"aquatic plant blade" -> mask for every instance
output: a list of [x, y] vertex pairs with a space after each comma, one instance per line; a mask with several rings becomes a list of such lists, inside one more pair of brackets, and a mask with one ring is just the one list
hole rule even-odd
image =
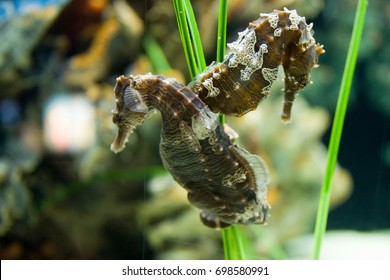
[[222, 62], [224, 59], [226, 48], [226, 39], [227, 19], [227, 9], [228, 5], [227, 0], [220, 0], [219, 12], [218, 21], [217, 45], [217, 50], [216, 61]]
[[[243, 241], [242, 243], [244, 233], [237, 225], [233, 225], [227, 228], [222, 229], [222, 239], [225, 257], [226, 260], [239, 260], [246, 259], [244, 245]], [[226, 36], [227, 20], [227, 16], [228, 0], [220, 0], [219, 12], [218, 21], [217, 44], [217, 52], [216, 61], [223, 62], [226, 50]], [[225, 122], [225, 117], [223, 114], [219, 114], [219, 120], [223, 125]]]
[[206, 68], [206, 63], [205, 59], [202, 45], [194, 13], [191, 4], [189, 0], [184, 0], [184, 8], [186, 12], [187, 19], [190, 33], [191, 35], [192, 41], [192, 45], [197, 63], [199, 73], [205, 70]]
[[[182, 2], [179, 0], [175, 0], [174, 4], [180, 32], [182, 38], [183, 46], [186, 50], [185, 53], [194, 55], [186, 55], [192, 78], [193, 78], [198, 74], [195, 68], [199, 71], [205, 70], [206, 66], [203, 51], [201, 47], [201, 42], [190, 2], [186, 0]], [[241, 230], [235, 225], [222, 230], [222, 237], [225, 256], [225, 259], [245, 259], [245, 251], [243, 247], [242, 234]], [[223, 61], [225, 53], [226, 39], [227, 6], [227, 0], [221, 0], [218, 25], [218, 54], [217, 61]], [[223, 114], [220, 118], [221, 124], [225, 123]], [[187, 18], [184, 15], [183, 9], [185, 9]], [[192, 41], [189, 39], [190, 33], [192, 36]]]
[[145, 36], [144, 40], [143, 41], [143, 45], [148, 56], [155, 70], [159, 72], [166, 71], [171, 69], [171, 67], [162, 49], [161, 48], [154, 39], [149, 36]]
[[195, 77], [198, 73], [198, 68], [191, 40], [191, 37], [188, 24], [187, 23], [187, 19], [183, 0], [174, 0], [173, 2], [179, 31], [186, 59], [190, 73], [191, 77]]
[[[226, 39], [227, 19], [227, 15], [228, 1], [226, 0], [220, 0], [219, 11], [218, 22], [217, 43], [217, 50], [216, 61], [221, 63], [224, 59], [225, 54], [226, 50]], [[223, 126], [224, 122], [225, 124], [225, 115], [221, 114], [219, 116], [219, 120]]]
[[237, 225], [233, 225], [229, 227], [222, 230], [222, 237], [225, 259], [228, 260], [241, 260], [246, 259], [245, 251], [243, 247], [243, 243], [242, 238], [243, 233]]
[[[222, 239], [225, 256], [225, 259], [230, 260], [239, 260], [246, 259], [244, 245], [242, 241], [244, 233], [237, 225], [231, 225], [233, 226], [223, 229], [222, 230]], [[218, 22], [217, 45], [217, 52], [216, 61], [223, 62], [226, 50], [226, 36], [227, 20], [227, 16], [228, 0], [220, 0]], [[225, 117], [222, 113], [219, 116], [219, 120], [223, 125], [225, 122]]]
[[368, 1], [366, 0], [359, 0], [356, 12], [354, 24], [350, 43], [343, 75], [334, 119], [331, 134], [328, 152], [328, 158], [322, 187], [320, 200], [317, 214], [314, 237], [313, 259], [319, 259], [321, 248], [323, 238], [325, 234], [330, 201], [331, 189], [331, 184], [336, 164], [339, 148], [343, 127], [347, 107], [355, 68], [362, 34]]

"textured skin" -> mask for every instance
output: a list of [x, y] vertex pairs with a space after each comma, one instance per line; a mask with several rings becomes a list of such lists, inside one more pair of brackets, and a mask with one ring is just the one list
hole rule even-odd
[[259, 103], [268, 96], [271, 85], [277, 77], [278, 66], [282, 64], [285, 75], [285, 95], [282, 116], [282, 121], [289, 122], [291, 118], [291, 108], [296, 94], [310, 82], [310, 72], [312, 68], [316, 67], [319, 55], [324, 53], [322, 46], [316, 44], [311, 31], [312, 25], [306, 24], [305, 18], [297, 15], [295, 10], [286, 9], [282, 11], [277, 10], [268, 14], [260, 14], [260, 18], [250, 23], [247, 29], [239, 33], [239, 37], [235, 42], [228, 44], [229, 50], [223, 63], [214, 63], [194, 81], [189, 85], [209, 107], [214, 112], [229, 115], [240, 116], [252, 110], [256, 109]]
[[[122, 76], [118, 78], [115, 90], [117, 107], [113, 114], [113, 118], [119, 129], [117, 137], [111, 147], [115, 152], [123, 149], [125, 141], [122, 137], [126, 137], [136, 125], [143, 122], [142, 116], [146, 116], [151, 110], [156, 109], [161, 112], [163, 124], [160, 147], [160, 153], [164, 166], [178, 183], [188, 191], [188, 199], [196, 207], [202, 209], [201, 218], [205, 225], [212, 227], [225, 227], [231, 224], [237, 224], [265, 223], [269, 206], [266, 200], [266, 186], [269, 182], [269, 175], [267, 167], [260, 157], [253, 155], [231, 143], [230, 139], [217, 119], [217, 115], [211, 112], [206, 104], [197, 97], [189, 88], [162, 76], [143, 75], [126, 77]], [[133, 98], [127, 95], [137, 96]]]

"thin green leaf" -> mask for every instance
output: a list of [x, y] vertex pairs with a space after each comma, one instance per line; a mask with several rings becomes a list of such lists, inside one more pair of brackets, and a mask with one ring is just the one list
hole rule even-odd
[[[247, 239], [244, 231], [236, 225], [233, 225], [229, 227], [222, 230], [222, 239], [225, 255], [225, 259], [232, 260], [232, 259], [239, 260], [246, 259], [245, 251], [244, 246], [243, 239]], [[225, 53], [226, 49], [226, 39], [227, 17], [227, 9], [228, 5], [227, 0], [220, 0], [218, 22], [217, 45], [217, 52], [216, 61], [221, 62], [224, 60]], [[225, 116], [221, 113], [218, 118], [222, 125], [225, 123]]]
[[199, 72], [197, 73], [200, 73], [206, 69], [206, 63], [205, 59], [202, 45], [197, 25], [194, 13], [192, 7], [192, 6], [189, 0], [184, 0], [184, 8], [186, 12], [186, 16], [187, 16], [189, 30], [192, 37], [192, 44]]
[[222, 235], [224, 252], [226, 261], [227, 260], [241, 260], [246, 259], [245, 250], [244, 252], [243, 245], [242, 234], [243, 233], [239, 232], [239, 229], [237, 225], [233, 225], [229, 227], [222, 230]]
[[164, 53], [160, 47], [153, 38], [149, 37], [150, 36], [145, 36], [143, 41], [143, 45], [148, 56], [155, 70], [159, 72], [161, 71], [165, 71], [171, 69], [171, 67]]
[[343, 127], [346, 112], [350, 93], [351, 86], [358, 54], [364, 23], [368, 0], [359, 0], [356, 12], [354, 24], [342, 80], [334, 119], [331, 133], [326, 170], [321, 192], [321, 195], [318, 209], [314, 237], [314, 242], [313, 259], [319, 259], [322, 242], [326, 229], [329, 207], [331, 191], [331, 184], [336, 164]]
[[[221, 63], [224, 59], [225, 54], [226, 50], [226, 37], [227, 21], [228, 1], [226, 0], [220, 0], [219, 11], [218, 22], [217, 43], [217, 50], [216, 61]], [[219, 120], [222, 125], [225, 123], [225, 116], [222, 114], [219, 115]]]
[[185, 55], [190, 73], [191, 77], [195, 77], [198, 73], [198, 69], [197, 64], [195, 57], [190, 34], [189, 29], [187, 23], [186, 13], [184, 9], [184, 5], [183, 0], [174, 0], [174, 7], [180, 35], [182, 42]]
[[221, 62], [224, 60], [225, 53], [226, 49], [226, 39], [227, 19], [227, 13], [228, 1], [226, 0], [220, 0], [219, 12], [218, 21], [217, 45], [217, 50], [216, 61]]
[[[178, 19], [179, 30], [181, 35], [184, 48], [187, 49], [186, 53], [193, 53], [197, 59], [196, 67], [199, 71], [203, 71], [206, 67], [203, 51], [199, 34], [192, 8], [189, 0], [183, 0], [183, 2], [179, 0], [174, 0], [176, 15]], [[243, 243], [244, 232], [236, 225], [229, 226], [229, 228], [222, 230], [222, 236], [225, 255], [225, 259], [246, 259]], [[227, 0], [221, 0], [220, 7], [218, 25], [218, 38], [217, 42], [218, 46], [217, 55], [217, 61], [222, 61], [225, 53], [226, 39], [227, 7]], [[189, 56], [186, 56], [188, 65], [193, 67], [194, 63]], [[224, 115], [220, 115], [220, 120], [223, 125], [225, 119]], [[190, 70], [193, 79], [198, 73], [194, 74], [194, 70]], [[183, 5], [185, 10], [187, 18], [183, 17]], [[192, 37], [192, 41], [188, 42], [189, 33]], [[185, 32], [188, 28], [190, 33]]]

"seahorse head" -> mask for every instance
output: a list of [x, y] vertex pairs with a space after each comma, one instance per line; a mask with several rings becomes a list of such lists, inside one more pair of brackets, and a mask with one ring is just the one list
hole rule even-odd
[[142, 124], [145, 119], [149, 116], [152, 111], [143, 102], [139, 93], [133, 86], [134, 76], [126, 77], [123, 75], [117, 78], [117, 82], [114, 90], [116, 98], [116, 109], [112, 111], [113, 115], [113, 122], [118, 126], [118, 131], [114, 141], [110, 147], [113, 152], [117, 153], [123, 150], [128, 137], [133, 130], [138, 124]]

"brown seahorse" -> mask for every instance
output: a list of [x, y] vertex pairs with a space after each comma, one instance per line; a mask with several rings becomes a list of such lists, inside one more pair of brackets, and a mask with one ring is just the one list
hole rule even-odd
[[212, 64], [189, 85], [209, 107], [213, 112], [229, 115], [239, 116], [257, 108], [258, 104], [269, 95], [270, 88], [277, 77], [279, 65], [283, 66], [285, 77], [285, 90], [283, 110], [281, 117], [282, 121], [289, 122], [291, 118], [291, 110], [296, 94], [310, 82], [310, 70], [317, 65], [319, 55], [325, 52], [322, 45], [316, 44], [312, 34], [312, 24], [307, 24], [304, 17], [300, 17], [295, 10], [289, 10], [285, 8], [283, 11], [275, 10], [271, 13], [261, 13], [260, 18], [250, 23], [247, 29], [239, 33], [239, 37], [235, 42], [228, 44], [229, 50], [225, 57], [225, 61]]
[[262, 159], [231, 143], [230, 139], [219, 122], [217, 114], [213, 113], [203, 101], [190, 89], [172, 79], [148, 74], [127, 77], [123, 76], [119, 77], [115, 88], [116, 102], [117, 106], [113, 113], [113, 121], [118, 127], [118, 134], [111, 147], [111, 151], [118, 152], [122, 150], [128, 136], [137, 124], [141, 124], [151, 111], [155, 109], [161, 112], [163, 125], [161, 134], [160, 153], [164, 166], [178, 183], [188, 191], [188, 199], [193, 205], [202, 210], [200, 216], [203, 223], [211, 227], [224, 227], [235, 224], [265, 223], [269, 206], [266, 200], [267, 186], [270, 180], [268, 168]]

